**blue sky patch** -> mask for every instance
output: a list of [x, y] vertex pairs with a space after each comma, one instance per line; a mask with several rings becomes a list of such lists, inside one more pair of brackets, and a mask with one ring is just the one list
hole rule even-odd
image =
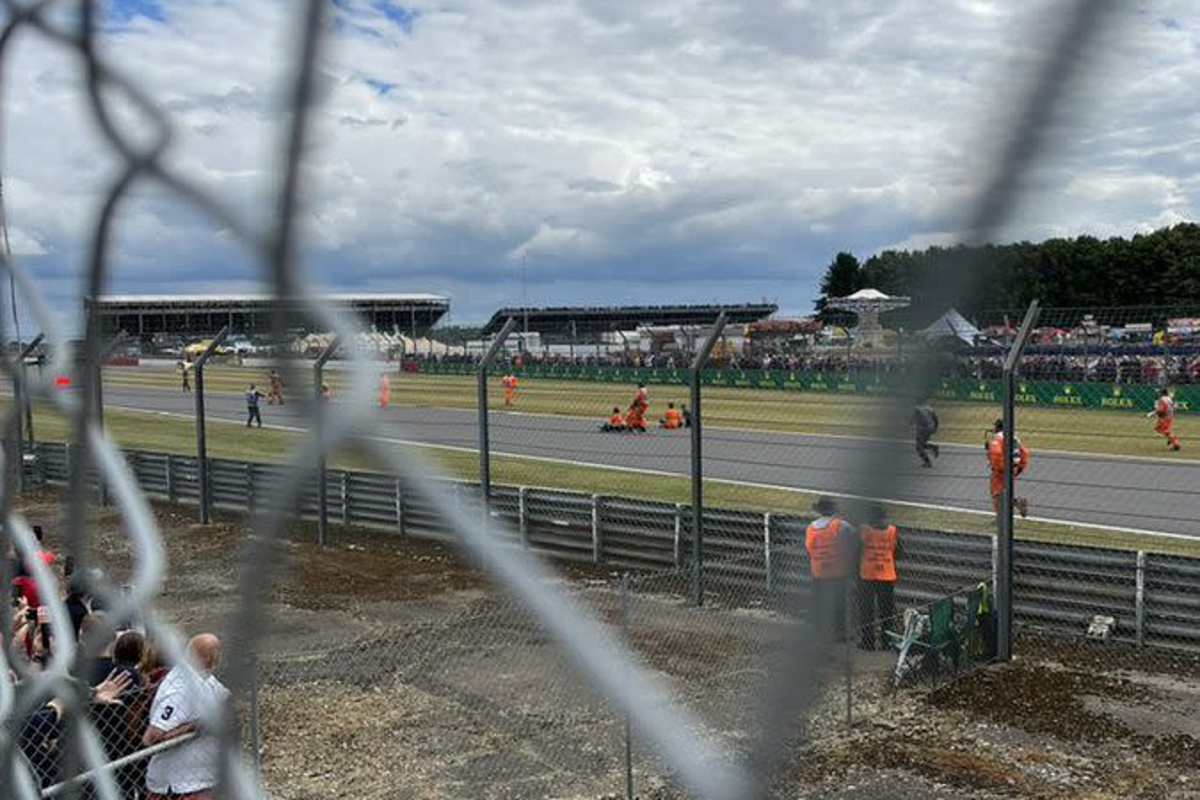
[[131, 22], [138, 17], [143, 17], [156, 22], [164, 22], [166, 18], [162, 3], [158, 0], [112, 0], [106, 6], [104, 15], [110, 24], [123, 25]]
[[419, 16], [419, 12], [405, 7], [390, 0], [375, 0], [372, 7], [400, 27], [407, 33], [411, 34], [416, 20]]

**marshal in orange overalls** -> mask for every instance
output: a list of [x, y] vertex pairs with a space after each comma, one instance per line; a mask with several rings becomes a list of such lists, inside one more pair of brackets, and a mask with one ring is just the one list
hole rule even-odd
[[1166, 438], [1168, 447], [1172, 450], [1177, 451], [1181, 449], [1180, 442], [1173, 432], [1173, 426], [1176, 409], [1175, 402], [1171, 393], [1167, 391], [1157, 400], [1154, 411], [1146, 416], [1158, 417], [1154, 431]]

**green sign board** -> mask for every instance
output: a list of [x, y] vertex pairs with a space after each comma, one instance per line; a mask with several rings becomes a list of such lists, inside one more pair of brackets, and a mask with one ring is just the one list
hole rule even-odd
[[[773, 370], [713, 369], [702, 372], [701, 381], [704, 386], [752, 389], [770, 389], [843, 395], [882, 396], [889, 392], [887, 379], [877, 375]], [[1075, 383], [1034, 380], [1018, 382], [1016, 400], [1021, 405], [1045, 407], [1123, 410], [1145, 412], [1153, 409], [1159, 390], [1156, 386], [1141, 384]], [[549, 379], [634, 384], [684, 385], [687, 381], [687, 370], [667, 368], [602, 367], [571, 365], [530, 365], [514, 371], [520, 378]], [[1000, 403], [1002, 392], [1000, 380], [943, 379], [933, 393], [937, 399], [965, 402]], [[421, 362], [421, 371], [430, 374], [470, 375], [476, 371], [470, 363]], [[1176, 391], [1177, 412], [1193, 413], [1200, 409], [1200, 386], [1181, 386]], [[502, 375], [509, 367], [503, 366], [492, 369], [494, 375]]]

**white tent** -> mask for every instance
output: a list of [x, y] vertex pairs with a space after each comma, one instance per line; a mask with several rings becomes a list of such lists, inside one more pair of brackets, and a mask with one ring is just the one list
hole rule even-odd
[[939, 318], [929, 326], [919, 333], [927, 339], [955, 338], [969, 344], [974, 342], [980, 331], [955, 309], [951, 308]]

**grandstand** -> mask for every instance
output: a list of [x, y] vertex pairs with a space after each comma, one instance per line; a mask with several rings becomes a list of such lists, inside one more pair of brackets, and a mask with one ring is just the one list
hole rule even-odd
[[619, 331], [631, 331], [646, 327], [711, 326], [723, 310], [730, 324], [740, 324], [760, 321], [775, 313], [779, 308], [774, 303], [732, 305], [681, 305], [590, 307], [555, 307], [541, 308], [509, 307], [498, 310], [481, 330], [484, 337], [499, 333], [507, 318], [511, 317], [517, 320], [523, 330], [539, 334], [544, 342], [569, 342], [581, 339], [595, 339], [601, 334]]
[[[232, 333], [252, 338], [267, 337], [271, 331], [271, 311], [276, 306], [269, 295], [238, 295], [188, 296], [109, 295], [85, 300], [85, 307], [99, 312], [101, 331], [110, 336], [123, 330], [127, 335], [145, 343], [160, 335], [191, 337], [211, 336], [227, 325]], [[449, 309], [449, 297], [430, 294], [330, 294], [319, 299], [356, 315], [365, 329], [405, 333], [414, 337], [425, 334]], [[304, 309], [297, 308], [288, 310], [287, 328], [300, 336], [313, 332], [314, 326]]]

